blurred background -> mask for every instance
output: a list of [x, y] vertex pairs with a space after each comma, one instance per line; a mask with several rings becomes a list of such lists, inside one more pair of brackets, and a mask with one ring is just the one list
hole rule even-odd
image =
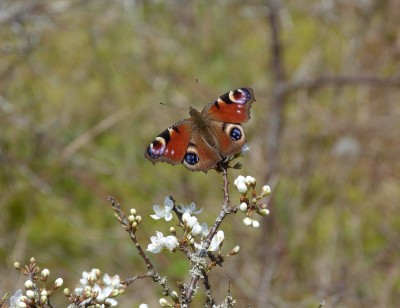
[[[252, 119], [245, 126], [251, 151], [242, 160], [243, 170], [230, 170], [231, 181], [240, 174], [256, 176], [259, 187], [268, 182], [273, 189], [269, 216], [261, 220], [260, 230], [243, 226], [243, 213], [228, 217], [222, 226], [226, 236], [224, 247], [226, 253], [238, 243], [242, 252], [211, 272], [210, 281], [217, 302], [223, 300], [231, 280], [231, 292], [240, 307], [318, 307], [321, 300], [326, 300], [326, 307], [395, 307], [400, 295], [400, 142], [400, 2], [395, 0], [198, 1], [72, 0], [1, 0], [0, 9], [0, 294], [22, 288], [24, 278], [13, 269], [14, 260], [26, 263], [34, 255], [41, 266], [49, 268], [53, 279], [62, 276], [66, 287], [74, 288], [83, 271], [96, 267], [107, 273], [125, 278], [144, 273], [146, 269], [128, 236], [117, 222], [107, 202], [107, 196], [115, 195], [125, 210], [134, 207], [144, 219], [137, 236], [145, 248], [156, 229], [166, 234], [171, 224], [150, 220], [153, 204], [162, 204], [165, 196], [170, 195], [183, 204], [194, 202], [204, 209], [198, 220], [211, 224], [220, 211], [222, 178], [217, 172], [193, 173], [181, 166], [153, 165], [143, 157], [144, 149], [153, 138], [173, 123], [188, 116], [188, 111], [162, 106], [158, 102], [185, 108], [190, 106], [200, 109], [223, 93], [241, 86], [253, 87], [257, 101], [252, 108]], [[169, 277], [170, 285], [175, 287], [178, 281], [189, 282], [187, 261], [182, 254], [164, 253], [150, 256], [161, 274]], [[123, 307], [137, 307], [142, 301], [157, 307], [162, 289], [148, 280], [140, 280], [130, 286], [123, 297], [117, 298]], [[68, 306], [60, 291], [53, 301], [56, 307]], [[194, 306], [201, 306], [205, 299], [198, 293]], [[231, 203], [238, 204], [238, 194], [232, 190]]]

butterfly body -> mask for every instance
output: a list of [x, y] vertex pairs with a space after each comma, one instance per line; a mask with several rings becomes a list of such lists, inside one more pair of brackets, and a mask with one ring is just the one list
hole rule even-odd
[[247, 122], [250, 118], [250, 110], [251, 104], [255, 101], [252, 89], [248, 88], [242, 88], [225, 93], [216, 100], [208, 104], [201, 112], [191, 107], [189, 111], [190, 118], [177, 122], [157, 136], [150, 145], [146, 148], [145, 157], [154, 164], [159, 161], [169, 163], [174, 165], [181, 163], [187, 168], [192, 171], [202, 171], [206, 172], [226, 157], [240, 152], [242, 148], [246, 143], [246, 136], [241, 123]]

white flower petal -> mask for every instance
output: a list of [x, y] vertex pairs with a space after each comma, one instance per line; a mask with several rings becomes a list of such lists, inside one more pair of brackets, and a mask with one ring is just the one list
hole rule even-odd
[[156, 214], [157, 215], [152, 214], [151, 216], [150, 214], [150, 217], [156, 220], [158, 220], [162, 218], [163, 217], [161, 217]]
[[191, 231], [191, 234], [195, 237], [201, 234], [202, 232], [202, 227], [201, 225], [197, 223], [197, 224], [194, 225]]
[[237, 186], [237, 189], [239, 193], [243, 194], [247, 193], [248, 189], [247, 184], [246, 186], [245, 182], [239, 182]]
[[153, 209], [155, 213], [161, 212], [162, 211], [161, 206], [156, 204], [157, 205], [153, 205]]
[[219, 247], [224, 240], [224, 232], [221, 230], [219, 230], [214, 236], [211, 241], [210, 245], [208, 249], [208, 251], [215, 251], [219, 249]]
[[165, 197], [164, 203], [164, 207], [169, 211], [173, 209], [174, 205], [174, 203], [171, 199], [170, 197]]
[[118, 303], [115, 299], [111, 298], [107, 298], [105, 302], [111, 305], [112, 306], [116, 306]]
[[174, 236], [167, 236], [165, 239], [164, 244], [165, 242], [165, 247], [170, 250], [172, 250], [178, 247], [179, 245], [179, 243], [176, 237]]
[[182, 219], [183, 223], [187, 223], [187, 222], [191, 217], [191, 215], [187, 212], [186, 212], [182, 215]]
[[209, 229], [207, 223], [203, 223], [201, 224], [202, 230], [202, 236], [206, 237], [209, 233]]

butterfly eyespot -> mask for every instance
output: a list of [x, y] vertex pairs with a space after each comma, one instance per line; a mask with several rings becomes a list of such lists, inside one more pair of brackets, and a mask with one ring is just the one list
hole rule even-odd
[[237, 141], [241, 139], [242, 137], [242, 132], [238, 127], [234, 127], [230, 132], [230, 136], [232, 140]]
[[148, 147], [147, 152], [150, 157], [154, 159], [158, 158], [158, 157], [163, 155], [165, 150], [165, 141], [163, 138], [159, 137], [157, 137]]
[[186, 153], [185, 158], [184, 157], [185, 162], [189, 164], [190, 165], [194, 165], [198, 163], [199, 162], [199, 158], [197, 154], [193, 153]]
[[241, 88], [230, 92], [229, 95], [230, 100], [235, 103], [238, 104], [246, 104], [251, 98], [251, 94], [248, 90], [244, 88]]

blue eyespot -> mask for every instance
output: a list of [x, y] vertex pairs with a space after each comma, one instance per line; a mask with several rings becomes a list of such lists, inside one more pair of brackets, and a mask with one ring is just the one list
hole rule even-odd
[[194, 165], [198, 163], [199, 161], [199, 157], [194, 153], [186, 153], [184, 160], [190, 165]]
[[241, 139], [242, 135], [242, 133], [240, 129], [236, 127], [234, 127], [230, 132], [230, 136], [232, 140], [237, 141]]

